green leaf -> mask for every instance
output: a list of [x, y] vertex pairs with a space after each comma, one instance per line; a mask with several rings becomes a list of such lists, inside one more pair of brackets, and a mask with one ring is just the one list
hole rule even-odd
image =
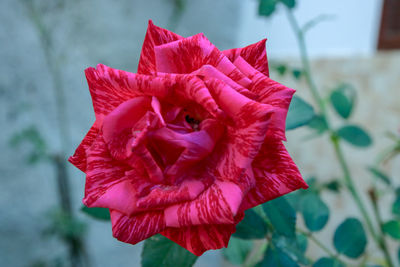
[[396, 199], [395, 200], [392, 205], [392, 213], [395, 215], [400, 216], [400, 195], [397, 195]]
[[328, 221], [329, 217], [329, 210], [328, 206], [324, 203], [318, 195], [314, 193], [308, 193], [302, 200], [301, 207], [302, 205], [302, 212], [305, 222], [306, 227], [311, 231], [319, 231], [325, 226]]
[[260, 0], [259, 4], [259, 8], [258, 12], [260, 16], [264, 16], [268, 17], [272, 15], [274, 13], [278, 0]]
[[257, 267], [299, 267], [299, 265], [285, 253], [281, 250], [278, 248], [274, 248], [270, 245], [267, 249], [263, 259], [258, 265], [257, 263]]
[[234, 236], [243, 239], [260, 239], [265, 238], [265, 236], [267, 232], [267, 226], [265, 222], [255, 211], [251, 210], [246, 210], [244, 219], [236, 226], [236, 232], [232, 235]]
[[231, 263], [235, 265], [239, 265], [243, 264], [252, 248], [253, 244], [253, 242], [252, 241], [244, 240], [232, 237], [229, 242], [229, 243], [228, 247], [223, 249], [222, 252], [224, 257]]
[[309, 127], [315, 130], [319, 134], [321, 134], [328, 130], [328, 126], [326, 121], [324, 117], [316, 114], [313, 118], [308, 124], [308, 128]]
[[382, 181], [388, 185], [392, 184], [391, 183], [390, 178], [388, 176], [378, 169], [374, 167], [370, 166], [369, 168], [368, 166], [368, 169], [374, 176]]
[[308, 240], [306, 235], [301, 233], [297, 233], [297, 243], [300, 250], [303, 254], [306, 252], [308, 245]]
[[194, 255], [187, 250], [180, 246], [174, 242], [163, 236], [159, 234], [149, 238], [145, 241], [141, 256], [141, 267], [152, 267], [156, 266], [171, 267], [190, 267], [194, 264], [198, 257]]
[[359, 220], [355, 218], [348, 218], [336, 229], [333, 242], [335, 247], [338, 252], [347, 256], [351, 258], [358, 258], [365, 250], [367, 243], [367, 238], [363, 226]]
[[371, 145], [372, 144], [372, 140], [368, 133], [358, 126], [354, 125], [350, 125], [340, 128], [337, 132], [337, 134], [343, 139], [349, 143], [355, 146], [360, 147], [367, 147]]
[[333, 258], [329, 258], [323, 257], [325, 258], [320, 258], [318, 261], [313, 264], [313, 267], [346, 267], [342, 263], [337, 260]]
[[287, 66], [282, 64], [281, 65], [277, 65], [275, 68], [275, 69], [278, 73], [281, 77], [282, 76], [286, 73], [287, 69]]
[[294, 8], [296, 3], [295, 0], [280, 0], [280, 2], [282, 2], [284, 4], [289, 8]]
[[382, 229], [384, 233], [388, 234], [390, 236], [395, 239], [400, 239], [400, 221], [396, 220], [390, 220], [382, 225]]
[[399, 263], [400, 263], [400, 247], [397, 254]]
[[263, 204], [262, 207], [270, 222], [273, 226], [276, 231], [281, 235], [289, 237], [295, 237], [296, 213], [293, 208], [289, 203], [284, 197], [280, 197]]
[[298, 96], [294, 96], [289, 107], [289, 108], [286, 120], [286, 130], [291, 130], [307, 124], [313, 119], [315, 114], [312, 106], [299, 97]]
[[97, 208], [99, 207], [90, 208], [83, 205], [80, 210], [93, 218], [100, 220], [104, 220], [109, 221], [110, 219], [110, 213], [108, 209], [106, 208]]
[[[299, 236], [291, 237], [287, 237], [283, 235], [275, 234], [274, 234], [272, 238], [272, 241], [275, 248], [279, 249], [287, 255], [293, 260], [298, 263], [304, 264], [305, 265], [309, 265], [309, 261], [304, 254], [306, 249], [307, 248], [303, 246], [308, 244], [304, 244], [304, 239], [300, 240]], [[305, 238], [305, 239], [307, 243], [307, 239]]]
[[351, 114], [354, 105], [355, 97], [355, 92], [354, 88], [350, 85], [346, 84], [342, 84], [332, 92], [330, 96], [330, 100], [335, 110], [342, 118], [347, 119]]
[[323, 187], [333, 192], [337, 193], [339, 192], [341, 187], [341, 183], [337, 180], [333, 180], [331, 181], [324, 184], [323, 183]]
[[292, 74], [295, 79], [298, 80], [301, 78], [302, 72], [300, 69], [292, 69]]

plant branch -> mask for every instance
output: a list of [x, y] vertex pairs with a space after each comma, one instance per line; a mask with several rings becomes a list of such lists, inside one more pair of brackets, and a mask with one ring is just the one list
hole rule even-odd
[[372, 237], [382, 251], [389, 266], [392, 266], [390, 257], [386, 247], [381, 247], [380, 237], [375, 230], [371, 219], [363, 202], [362, 201], [353, 181], [349, 168], [340, 145], [340, 139], [332, 128], [329, 123], [325, 105], [323, 100], [319, 93], [316, 85], [312, 77], [310, 64], [308, 56], [304, 37], [304, 33], [301, 29], [295, 17], [290, 9], [287, 9], [287, 16], [292, 28], [296, 35], [299, 47], [304, 74], [315, 102], [318, 104], [321, 115], [325, 120], [329, 130], [332, 143], [334, 147], [335, 153], [343, 173], [346, 186], [361, 213], [362, 216]]

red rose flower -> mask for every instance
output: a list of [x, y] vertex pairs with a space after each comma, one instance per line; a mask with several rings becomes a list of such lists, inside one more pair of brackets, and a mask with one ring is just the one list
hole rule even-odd
[[282, 143], [285, 139], [285, 118], [294, 91], [268, 78], [268, 66], [264, 40], [249, 46], [220, 52], [203, 34], [185, 38], [156, 26], [150, 20], [143, 46], [137, 74], [114, 69], [102, 65], [85, 70], [96, 116], [95, 122], [69, 161], [86, 174], [86, 182], [84, 204], [89, 207], [104, 207], [110, 210], [114, 237], [124, 242], [135, 244], [156, 234], [160, 233], [199, 256], [207, 250], [226, 247], [237, 223], [242, 220], [245, 210], [297, 189], [307, 187], [294, 163]]

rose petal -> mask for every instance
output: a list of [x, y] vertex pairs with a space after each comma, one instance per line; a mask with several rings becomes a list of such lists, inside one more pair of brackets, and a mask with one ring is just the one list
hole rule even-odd
[[161, 234], [185, 248], [197, 256], [201, 256], [205, 251], [212, 249], [219, 249], [223, 247], [227, 247], [229, 240], [231, 236], [236, 230], [235, 225], [238, 222], [243, 219], [243, 213], [241, 213], [236, 216], [235, 220], [235, 224], [203, 225], [193, 226], [178, 228], [173, 228], [169, 227], [164, 230]]
[[260, 72], [267, 76], [269, 76], [268, 64], [266, 51], [265, 44], [267, 39], [264, 39], [258, 42], [242, 48], [238, 48], [222, 51], [230, 60], [230, 61], [234, 62], [237, 57], [240, 56], [249, 63], [252, 67], [256, 69]]
[[138, 73], [141, 74], [154, 75], [156, 72], [154, 49], [154, 47], [163, 44], [182, 39], [182, 37], [172, 32], [154, 25], [152, 21], [153, 20], [149, 20], [148, 26], [141, 53], [138, 68]]
[[100, 125], [101, 127], [101, 121], [100, 123], [97, 119], [88, 132], [85, 136], [80, 144], [75, 151], [74, 155], [70, 157], [69, 157], [68, 161], [85, 173], [86, 169], [87, 162], [86, 153], [87, 149], [91, 147], [94, 141], [99, 133]]
[[111, 220], [112, 226], [113, 236], [119, 240], [126, 243], [135, 244], [152, 236], [164, 230], [165, 229], [164, 214], [160, 211], [153, 211], [145, 212], [132, 216], [128, 216], [115, 210], [111, 210]]
[[266, 202], [280, 196], [301, 188], [307, 189], [308, 185], [304, 181], [298, 169], [280, 140], [272, 139], [267, 139], [263, 145], [259, 153], [253, 162], [253, 167], [256, 184], [252, 190], [247, 194], [240, 210], [245, 210]]
[[198, 34], [193, 36], [158, 46], [154, 47], [157, 68], [157, 72], [185, 74], [190, 73], [199, 69], [204, 65], [209, 65], [213, 66], [232, 79], [241, 85], [245, 87], [250, 85], [251, 81], [237, 69], [227, 57], [220, 51], [202, 34]]
[[214, 224], [229, 224], [234, 223], [234, 218], [242, 201], [243, 196], [241, 190], [236, 184], [229, 182], [216, 181], [212, 185], [194, 200], [189, 202], [180, 203], [169, 207], [164, 210], [167, 227], [179, 227], [195, 225]]
[[242, 58], [240, 56], [236, 58], [234, 63], [243, 73], [253, 81], [250, 90], [258, 96], [257, 100], [262, 103], [270, 104], [272, 106], [276, 108], [273, 116], [272, 114], [272, 121], [267, 135], [282, 140], [286, 140], [285, 133], [285, 125], [287, 112], [293, 95], [296, 91], [279, 83], [274, 81], [255, 69]]

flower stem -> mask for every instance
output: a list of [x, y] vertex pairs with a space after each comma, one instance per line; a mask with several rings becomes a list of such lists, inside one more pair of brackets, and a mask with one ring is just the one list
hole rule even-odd
[[325, 252], [332, 258], [333, 258], [341, 262], [342, 262], [337, 255], [333, 252], [320, 241], [310, 232], [297, 228], [296, 230], [301, 233], [305, 235], [311, 240], [320, 248]]
[[335, 132], [331, 127], [329, 123], [325, 105], [323, 100], [319, 93], [316, 85], [312, 77], [310, 64], [305, 43], [304, 34], [291, 10], [287, 8], [287, 16], [292, 28], [296, 35], [299, 46], [304, 75], [309, 87], [314, 100], [318, 104], [321, 115], [325, 120], [329, 130], [333, 147], [334, 145], [335, 154], [338, 160], [343, 173], [346, 186], [361, 213], [369, 232], [374, 240], [382, 251], [389, 267], [393, 266], [387, 247], [382, 245], [381, 236], [377, 234], [364, 204], [361, 199], [359, 194], [357, 191], [341, 147], [339, 138]]

